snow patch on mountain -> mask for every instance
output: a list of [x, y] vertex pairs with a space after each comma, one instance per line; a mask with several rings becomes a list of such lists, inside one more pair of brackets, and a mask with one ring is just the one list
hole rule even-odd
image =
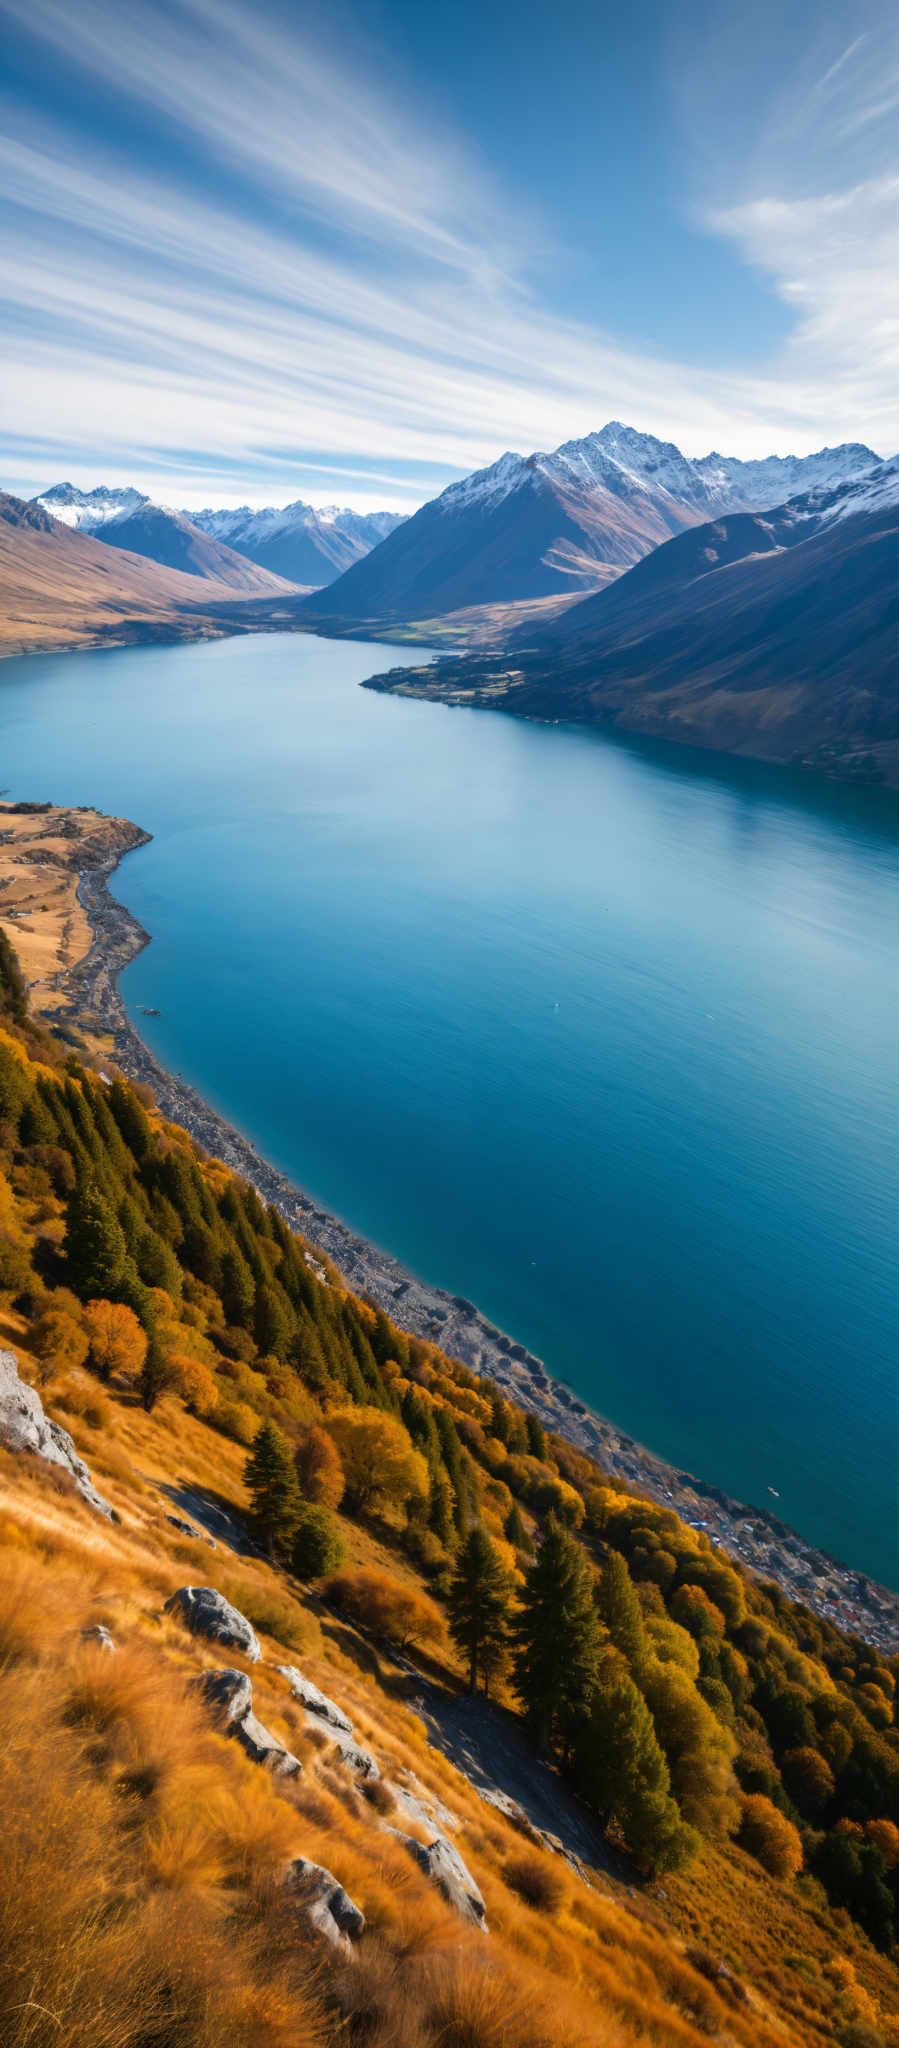
[[93, 534], [117, 518], [130, 517], [139, 507], [150, 504], [150, 499], [132, 487], [118, 489], [100, 486], [90, 492], [85, 492], [67, 482], [50, 488], [34, 501], [55, 518], [73, 529]]

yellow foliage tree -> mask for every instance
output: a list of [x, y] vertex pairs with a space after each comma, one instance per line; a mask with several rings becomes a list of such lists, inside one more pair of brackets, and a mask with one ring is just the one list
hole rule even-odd
[[337, 1410], [327, 1416], [325, 1426], [337, 1449], [344, 1474], [347, 1495], [352, 1504], [362, 1509], [388, 1502], [403, 1507], [409, 1499], [426, 1499], [428, 1494], [428, 1469], [424, 1457], [414, 1449], [408, 1431], [398, 1419], [376, 1407], [360, 1406]]
[[192, 1412], [202, 1418], [209, 1416], [218, 1406], [218, 1391], [212, 1373], [202, 1361], [185, 1353], [175, 1353], [170, 1355], [167, 1362], [172, 1390], [177, 1393]]
[[127, 1305], [96, 1297], [87, 1303], [83, 1312], [91, 1363], [103, 1379], [108, 1381], [115, 1371], [134, 1375], [140, 1372], [146, 1356], [147, 1337], [136, 1315]]
[[743, 1799], [743, 1816], [740, 1838], [741, 1845], [775, 1878], [789, 1879], [797, 1875], [803, 1864], [802, 1844], [797, 1828], [762, 1794], [750, 1794]]

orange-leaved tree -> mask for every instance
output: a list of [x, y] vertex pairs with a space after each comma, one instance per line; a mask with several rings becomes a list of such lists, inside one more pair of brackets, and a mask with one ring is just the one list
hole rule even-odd
[[102, 1298], [95, 1298], [87, 1303], [83, 1313], [89, 1346], [90, 1360], [102, 1379], [109, 1381], [114, 1371], [137, 1375], [142, 1368], [147, 1350], [147, 1336], [136, 1315], [127, 1305]]

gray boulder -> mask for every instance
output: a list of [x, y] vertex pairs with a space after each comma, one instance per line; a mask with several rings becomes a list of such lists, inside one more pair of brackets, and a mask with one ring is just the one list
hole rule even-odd
[[462, 1918], [483, 1931], [487, 1931], [485, 1902], [475, 1881], [456, 1847], [439, 1833], [427, 1845], [390, 1827], [388, 1832], [401, 1842], [426, 1874], [437, 1886], [446, 1900]]
[[193, 1682], [217, 1718], [227, 1725], [241, 1720], [251, 1711], [253, 1696], [251, 1681], [247, 1673], [229, 1667], [202, 1672]]
[[166, 1520], [179, 1534], [195, 1540], [203, 1541], [214, 1550], [218, 1547], [214, 1540], [206, 1531], [198, 1529], [181, 1517], [171, 1513], [166, 1513]]
[[24, 1451], [32, 1453], [69, 1474], [83, 1500], [93, 1509], [111, 1520], [117, 1519], [111, 1505], [95, 1490], [87, 1466], [77, 1453], [72, 1439], [67, 1431], [47, 1417], [38, 1392], [20, 1379], [15, 1353], [0, 1351], [0, 1441], [14, 1452]]
[[258, 1719], [253, 1710], [252, 1684], [248, 1674], [230, 1667], [202, 1672], [193, 1682], [225, 1731], [236, 1739], [251, 1759], [277, 1776], [297, 1776], [302, 1770], [302, 1764]]
[[372, 1782], [380, 1777], [379, 1765], [373, 1755], [356, 1743], [352, 1734], [348, 1735], [313, 1714], [307, 1713], [307, 1724], [329, 1739], [338, 1753], [341, 1762], [355, 1777]]
[[330, 1944], [345, 1953], [351, 1953], [351, 1943], [360, 1939], [365, 1927], [364, 1915], [329, 1870], [304, 1858], [296, 1858], [288, 1867], [285, 1880], [287, 1888], [302, 1913]]
[[343, 1711], [293, 1665], [277, 1666], [278, 1671], [289, 1683], [291, 1694], [313, 1715], [349, 1736], [353, 1735], [352, 1723]]
[[300, 1774], [302, 1770], [301, 1762], [269, 1731], [261, 1723], [251, 1710], [240, 1719], [233, 1722], [231, 1732], [250, 1758], [270, 1771], [273, 1776], [292, 1777]]
[[187, 1625], [193, 1632], [240, 1651], [254, 1664], [261, 1657], [261, 1648], [250, 1622], [215, 1589], [208, 1587], [185, 1586], [178, 1589], [165, 1604], [165, 1612], [172, 1612], [179, 1608]]
[[116, 1645], [107, 1627], [101, 1624], [86, 1627], [81, 1630], [81, 1637], [84, 1641], [94, 1643], [97, 1647], [106, 1652], [115, 1652]]

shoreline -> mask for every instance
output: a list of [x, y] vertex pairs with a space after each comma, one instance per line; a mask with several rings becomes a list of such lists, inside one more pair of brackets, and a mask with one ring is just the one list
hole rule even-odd
[[768, 1509], [742, 1505], [719, 1488], [672, 1466], [599, 1415], [548, 1371], [541, 1361], [486, 1318], [472, 1302], [417, 1279], [401, 1262], [360, 1236], [265, 1161], [250, 1142], [191, 1087], [171, 1074], [148, 1048], [129, 1019], [117, 984], [121, 972], [151, 941], [151, 937], [108, 887], [124, 854], [149, 844], [152, 836], [135, 825], [120, 828], [105, 851], [86, 846], [77, 858], [77, 896], [90, 924], [91, 942], [85, 957], [56, 976], [56, 990], [66, 1001], [50, 1017], [72, 1028], [111, 1037], [113, 1062], [127, 1077], [150, 1086], [163, 1117], [184, 1127], [204, 1148], [250, 1182], [308, 1242], [334, 1262], [349, 1287], [378, 1303], [399, 1325], [494, 1380], [503, 1393], [534, 1410], [546, 1427], [597, 1458], [609, 1477], [637, 1487], [699, 1529], [757, 1578], [775, 1582], [791, 1597], [844, 1630], [856, 1633], [888, 1653], [899, 1647], [899, 1595], [813, 1547]]

